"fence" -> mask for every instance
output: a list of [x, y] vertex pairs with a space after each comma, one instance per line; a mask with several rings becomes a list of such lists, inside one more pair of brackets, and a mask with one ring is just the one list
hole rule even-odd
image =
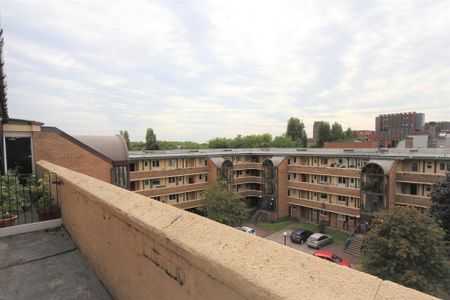
[[60, 218], [60, 210], [57, 190], [56, 185], [58, 182], [56, 174], [43, 174], [39, 177], [33, 174], [22, 175], [9, 172], [8, 174], [0, 176], [0, 228], [16, 225], [48, 220]]

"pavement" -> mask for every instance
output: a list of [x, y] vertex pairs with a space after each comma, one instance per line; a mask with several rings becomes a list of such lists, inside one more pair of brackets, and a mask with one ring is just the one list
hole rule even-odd
[[0, 299], [52, 299], [56, 300], [63, 299], [103, 299], [108, 300], [112, 298], [97, 277], [95, 273], [90, 267], [66, 231], [62, 227], [48, 231], [41, 231], [0, 238]]
[[[284, 245], [284, 232], [287, 231], [286, 242], [286, 246], [290, 247], [309, 254], [312, 254], [319, 249], [310, 248], [305, 243], [301, 244], [293, 243], [290, 239], [290, 235], [293, 229], [284, 229], [286, 230], [281, 230], [270, 234], [264, 237], [267, 239]], [[350, 254], [344, 252], [344, 245], [331, 244], [324, 246], [321, 250], [329, 251], [334, 253], [340, 257], [348, 260], [351, 264], [352, 268], [360, 270], [361, 268], [358, 258], [357, 258]]]

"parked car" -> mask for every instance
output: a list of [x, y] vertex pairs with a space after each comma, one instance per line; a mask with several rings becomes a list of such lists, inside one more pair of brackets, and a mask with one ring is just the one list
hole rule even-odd
[[240, 228], [240, 230], [251, 234], [256, 235], [256, 230], [253, 228], [245, 226], [241, 226], [243, 227], [238, 227], [239, 230]]
[[290, 236], [290, 240], [295, 243], [301, 243], [299, 244], [305, 243], [309, 236], [310, 236], [314, 233], [312, 232], [307, 230], [303, 231], [299, 230], [297, 231], [293, 231]]
[[336, 263], [343, 266], [351, 267], [350, 262], [338, 256], [333, 253], [328, 251], [318, 250], [313, 253], [314, 256], [319, 257], [326, 260]]
[[310, 247], [318, 249], [323, 247], [327, 245], [332, 243], [332, 237], [328, 235], [320, 233], [313, 233], [307, 240], [307, 245]]

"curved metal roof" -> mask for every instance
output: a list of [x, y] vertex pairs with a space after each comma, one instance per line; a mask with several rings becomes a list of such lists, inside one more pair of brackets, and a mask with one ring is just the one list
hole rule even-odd
[[123, 138], [119, 134], [114, 136], [75, 136], [73, 137], [92, 148], [102, 154], [114, 161], [124, 161], [128, 160], [128, 149], [126, 144]]
[[382, 168], [385, 175], [389, 174], [390, 171], [394, 163], [394, 161], [390, 160], [369, 160], [369, 162], [362, 168], [361, 172], [363, 173], [365, 168], [371, 164], [374, 164], [379, 166]]

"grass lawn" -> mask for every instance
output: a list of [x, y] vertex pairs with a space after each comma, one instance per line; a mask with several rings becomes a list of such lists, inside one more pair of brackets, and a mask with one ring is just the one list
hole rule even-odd
[[282, 220], [277, 222], [271, 223], [261, 223], [257, 225], [259, 227], [265, 230], [270, 231], [278, 231], [286, 228], [290, 225], [295, 223], [297, 221], [289, 219], [287, 220]]
[[[332, 236], [334, 243], [338, 245], [343, 245], [348, 235], [349, 234], [340, 231], [334, 230], [328, 227], [327, 227], [325, 231], [325, 234]], [[294, 227], [293, 226], [294, 230], [309, 230], [315, 233], [315, 232], [319, 232], [319, 230], [318, 225], [314, 224], [304, 223], [297, 223]]]

